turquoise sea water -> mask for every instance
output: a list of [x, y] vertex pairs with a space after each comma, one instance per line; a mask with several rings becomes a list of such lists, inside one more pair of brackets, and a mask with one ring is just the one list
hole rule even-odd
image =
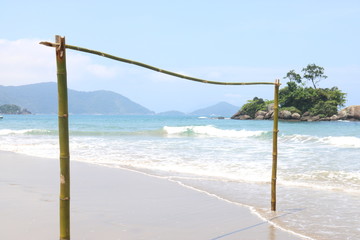
[[[285, 230], [314, 239], [358, 239], [360, 232], [360, 122], [279, 122], [279, 139], [277, 213], [270, 213], [270, 188], [272, 153], [272, 121], [241, 121], [226, 119], [222, 120], [191, 116], [181, 117], [151, 116], [131, 116], [75, 115], [70, 117], [70, 142], [71, 160], [81, 161], [113, 167], [128, 168], [163, 177], [217, 196], [226, 200], [250, 207], [253, 212], [263, 219], [271, 219], [276, 216], [281, 216], [270, 221]], [[0, 150], [10, 151], [49, 158], [58, 158], [57, 115], [37, 115], [13, 116], [7, 115], [0, 122]]]

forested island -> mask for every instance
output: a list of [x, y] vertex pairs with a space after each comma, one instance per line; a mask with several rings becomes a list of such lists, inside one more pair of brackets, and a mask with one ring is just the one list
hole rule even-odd
[[24, 109], [16, 105], [12, 104], [5, 104], [0, 106], [0, 114], [31, 114], [31, 112], [26, 109]]
[[[309, 121], [353, 120], [360, 120], [360, 106], [351, 106], [340, 111], [338, 110], [343, 107], [346, 101], [346, 94], [336, 87], [328, 88], [319, 88], [319, 82], [327, 78], [324, 72], [324, 68], [311, 63], [302, 69], [302, 76], [293, 70], [289, 71], [284, 78], [289, 80], [286, 87], [279, 90], [279, 118], [286, 120]], [[255, 97], [241, 107], [241, 109], [231, 118], [240, 120], [253, 119], [261, 120], [264, 119], [272, 119], [274, 111], [273, 108], [273, 101], [265, 100], [261, 98]]]

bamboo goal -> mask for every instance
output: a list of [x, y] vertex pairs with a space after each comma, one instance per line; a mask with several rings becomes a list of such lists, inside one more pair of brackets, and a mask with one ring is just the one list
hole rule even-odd
[[76, 46], [68, 45], [65, 42], [65, 37], [57, 35], [55, 37], [55, 43], [47, 42], [40, 42], [40, 44], [56, 48], [57, 83], [58, 85], [58, 120], [59, 136], [60, 158], [60, 240], [70, 240], [70, 159], [69, 146], [68, 107], [67, 84], [66, 59], [66, 48], [73, 50], [84, 52], [97, 55], [125, 63], [132, 64], [155, 71], [172, 76], [202, 83], [220, 85], [274, 85], [274, 103], [273, 126], [273, 138], [272, 161], [271, 188], [271, 210], [276, 212], [276, 189], [278, 148], [277, 144], [278, 140], [278, 101], [280, 81], [275, 79], [275, 82], [225, 82], [211, 81], [184, 75], [155, 67], [150, 65], [101, 52]]

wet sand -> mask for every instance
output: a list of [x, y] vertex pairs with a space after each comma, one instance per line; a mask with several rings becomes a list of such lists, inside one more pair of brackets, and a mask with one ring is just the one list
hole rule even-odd
[[[141, 239], [190, 240], [213, 239], [230, 240], [234, 239], [259, 240], [263, 239], [274, 240], [303, 239], [278, 229], [254, 215], [246, 208], [180, 185], [167, 179], [149, 176], [144, 174], [124, 169], [110, 168], [78, 162], [71, 162], [71, 239], [87, 240], [98, 239], [119, 239], [136, 240]], [[59, 162], [55, 159], [45, 159], [17, 154], [9, 152], [0, 152], [0, 190], [1, 194], [0, 203], [0, 239], [29, 239], [46, 240], [59, 238], [58, 196], [59, 192]]]

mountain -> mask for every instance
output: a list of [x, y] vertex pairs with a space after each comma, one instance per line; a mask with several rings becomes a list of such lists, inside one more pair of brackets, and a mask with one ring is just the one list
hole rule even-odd
[[178, 111], [174, 111], [176, 110], [172, 111], [169, 111], [157, 113], [156, 115], [165, 116], [185, 116], [186, 114], [182, 112]]
[[[110, 91], [102, 91], [85, 92], [68, 89], [68, 97], [69, 113], [76, 114], [109, 114], [130, 115], [153, 114], [155, 113], [146, 108], [117, 93]], [[19, 86], [0, 86], [0, 105], [7, 104], [15, 104], [27, 109], [33, 113], [50, 114], [57, 114], [57, 83], [50, 82], [48, 83], [42, 83]]]
[[212, 106], [206, 108], [200, 109], [190, 113], [190, 115], [207, 116], [220, 116], [229, 117], [231, 116], [238, 111], [240, 107], [235, 106], [231, 104], [224, 102], [220, 102]]

